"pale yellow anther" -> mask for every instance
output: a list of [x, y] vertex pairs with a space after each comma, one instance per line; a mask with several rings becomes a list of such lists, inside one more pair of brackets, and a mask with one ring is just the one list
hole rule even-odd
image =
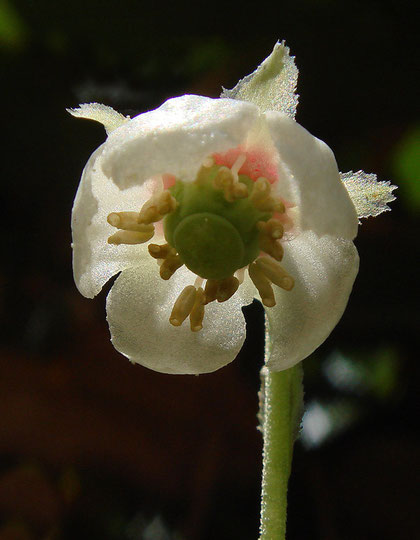
[[225, 199], [229, 202], [233, 202], [237, 199], [246, 198], [248, 195], [248, 190], [247, 186], [243, 183], [238, 181], [238, 177], [236, 173], [235, 176], [230, 169], [225, 166], [220, 167], [214, 180], [214, 186], [218, 189], [222, 189], [224, 194]]
[[200, 331], [203, 327], [203, 322], [205, 310], [205, 295], [203, 290], [200, 286], [196, 292], [194, 304], [190, 314], [190, 325], [191, 331], [195, 332]]
[[255, 207], [262, 211], [268, 212], [272, 212], [285, 213], [285, 208], [284, 203], [278, 198], [270, 196], [265, 197], [267, 198], [263, 198], [253, 201]]
[[170, 255], [176, 255], [176, 250], [173, 248], [168, 244], [161, 245], [155, 244], [149, 244], [148, 249], [149, 253], [153, 258], [158, 259], [165, 259]]
[[248, 268], [248, 272], [251, 279], [258, 291], [260, 295], [262, 303], [267, 307], [273, 307], [276, 303], [273, 290], [270, 282], [266, 276], [262, 272], [254, 262]]
[[272, 212], [285, 213], [285, 208], [284, 204], [280, 198], [271, 195], [271, 185], [269, 181], [263, 177], [259, 177], [254, 183], [250, 199], [253, 204], [258, 210], [266, 212]]
[[265, 232], [261, 232], [259, 239], [259, 245], [262, 251], [263, 251], [278, 261], [282, 260], [284, 254], [284, 250], [282, 244], [278, 241], [269, 236]]
[[214, 179], [214, 186], [217, 188], [222, 189], [232, 184], [234, 179], [233, 175], [230, 169], [224, 166], [223, 166], [218, 169], [218, 170], [216, 175]]
[[235, 199], [239, 199], [248, 197], [248, 190], [247, 186], [243, 183], [238, 181], [239, 182], [234, 183], [232, 189], [233, 193], [232, 194], [234, 198]]
[[274, 218], [270, 218], [267, 222], [261, 221], [257, 223], [257, 227], [259, 231], [264, 233], [274, 239], [281, 239], [284, 233], [284, 228], [281, 222]]
[[170, 255], [162, 261], [159, 272], [162, 279], [166, 280], [170, 279], [175, 272], [184, 264], [178, 255]]
[[120, 230], [115, 233], [108, 238], [108, 243], [116, 245], [125, 244], [133, 245], [137, 244], [141, 244], [146, 242], [152, 238], [154, 234], [154, 227], [152, 230], [143, 232], [124, 230]]
[[216, 300], [218, 288], [218, 280], [209, 279], [206, 281], [205, 290], [205, 303], [207, 304]]
[[163, 216], [175, 210], [177, 205], [176, 201], [169, 191], [163, 191], [160, 195], [157, 202], [157, 209], [159, 214]]
[[217, 302], [225, 302], [233, 296], [237, 290], [239, 286], [239, 281], [235, 276], [231, 276], [218, 282], [218, 287], [216, 297]]
[[256, 260], [256, 264], [262, 272], [271, 282], [280, 287], [288, 291], [292, 289], [294, 285], [294, 281], [292, 277], [288, 274], [284, 268], [274, 260], [268, 257], [261, 257]]
[[162, 220], [165, 215], [175, 210], [177, 203], [174, 197], [166, 190], [154, 196], [145, 203], [141, 209], [137, 220], [139, 224], [150, 224]]
[[114, 227], [124, 230], [142, 232], [146, 233], [155, 231], [153, 225], [149, 224], [143, 224], [138, 223], [139, 212], [127, 212], [114, 212], [109, 214], [107, 218], [108, 223]]
[[266, 178], [260, 177], [254, 182], [252, 191], [250, 195], [250, 199], [254, 204], [259, 202], [269, 196], [271, 192], [271, 188], [270, 183]]
[[205, 158], [203, 162], [202, 166], [206, 168], [211, 168], [215, 163], [215, 161], [213, 157], [209, 156], [210, 157]]
[[194, 306], [195, 301], [197, 292], [196, 288], [191, 285], [184, 288], [177, 299], [174, 305], [169, 319], [170, 323], [174, 326], [180, 326], [184, 321], [190, 314]]

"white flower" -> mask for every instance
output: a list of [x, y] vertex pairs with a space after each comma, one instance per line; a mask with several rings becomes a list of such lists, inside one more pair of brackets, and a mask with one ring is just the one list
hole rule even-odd
[[[327, 145], [310, 134], [292, 119], [296, 102], [287, 101], [287, 112], [271, 111], [262, 105], [229, 97], [217, 99], [187, 95], [169, 100], [156, 110], [128, 119], [104, 108], [85, 106], [72, 112], [80, 116], [98, 119], [108, 126], [109, 136], [90, 158], [84, 170], [73, 208], [74, 277], [79, 291], [88, 298], [94, 297], [111, 277], [120, 272], [107, 298], [108, 320], [114, 347], [132, 361], [161, 372], [198, 374], [213, 371], [233, 361], [245, 340], [245, 324], [241, 307], [262, 296], [268, 319], [271, 348], [268, 366], [274, 370], [286, 369], [305, 358], [325, 340], [344, 312], [358, 268], [358, 255], [353, 243], [358, 228], [358, 215], [340, 176], [333, 153]], [[161, 225], [164, 215], [166, 238]]]

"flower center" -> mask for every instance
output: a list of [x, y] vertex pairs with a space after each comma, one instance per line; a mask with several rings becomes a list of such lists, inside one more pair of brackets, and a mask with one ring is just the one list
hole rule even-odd
[[[183, 265], [198, 276], [195, 284], [185, 288], [175, 303], [169, 319], [172, 325], [179, 326], [189, 316], [191, 331], [201, 330], [204, 316], [204, 306], [212, 301], [225, 302], [236, 292], [243, 277], [243, 269], [248, 268], [249, 275], [260, 294], [263, 304], [268, 307], [276, 305], [272, 283], [288, 291], [293, 287], [294, 281], [279, 264], [283, 256], [283, 247], [280, 241], [283, 235], [283, 226], [279, 218], [286, 210], [281, 199], [273, 195], [271, 184], [264, 176], [254, 180], [243, 174], [238, 174], [247, 157], [241, 153], [230, 168], [216, 163], [213, 158], [208, 158], [199, 171], [194, 182], [185, 182], [179, 179], [168, 189], [154, 196], [144, 204], [140, 212], [123, 212], [113, 213], [108, 216], [108, 222], [119, 230], [107, 240], [111, 244], [132, 244], [148, 242], [154, 235], [153, 223], [163, 220], [164, 235], [167, 243], [163, 245], [149, 244], [149, 254], [160, 262], [160, 277], [166, 281]], [[207, 280], [205, 287], [201, 287], [203, 280]], [[261, 251], [269, 256], [260, 256]]]
[[195, 181], [189, 184], [178, 180], [170, 191], [177, 203], [176, 210], [164, 217], [164, 233], [168, 244], [174, 247], [186, 266], [200, 277], [207, 279], [226, 279], [237, 270], [244, 267], [257, 258], [260, 250], [259, 241], [260, 232], [257, 227], [258, 222], [268, 220], [271, 216], [270, 212], [258, 209], [248, 195], [253, 183], [247, 176], [234, 176], [229, 168], [213, 165], [209, 167], [202, 167]]

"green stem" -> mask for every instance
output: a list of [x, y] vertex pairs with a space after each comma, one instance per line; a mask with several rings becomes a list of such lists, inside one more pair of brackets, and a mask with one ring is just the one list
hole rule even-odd
[[[298, 432], [303, 408], [302, 373], [301, 363], [284, 371], [277, 372], [270, 371], [265, 367], [261, 370], [262, 390], [261, 420], [264, 440], [263, 457], [262, 491], [260, 536], [260, 540], [284, 540], [286, 536], [287, 492], [288, 480], [290, 475], [293, 451], [293, 445]], [[266, 357], [269, 357], [270, 347], [268, 332], [266, 338]]]

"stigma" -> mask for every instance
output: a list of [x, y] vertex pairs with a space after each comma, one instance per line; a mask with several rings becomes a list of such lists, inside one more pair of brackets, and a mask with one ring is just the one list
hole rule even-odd
[[149, 243], [148, 248], [149, 255], [158, 262], [160, 278], [168, 281], [183, 265], [197, 276], [194, 283], [185, 287], [175, 302], [169, 318], [170, 324], [177, 327], [189, 319], [191, 331], [198, 332], [203, 328], [206, 305], [212, 302], [226, 302], [236, 293], [247, 271], [261, 298], [263, 305], [269, 308], [277, 305], [273, 286], [289, 291], [294, 287], [294, 281], [281, 264], [284, 253], [284, 225], [288, 220], [285, 203], [273, 190], [273, 181], [261, 176], [255, 179], [240, 172], [247, 169], [247, 155], [239, 153], [234, 162], [228, 166], [210, 156], [204, 161], [193, 182], [186, 182], [178, 178], [172, 186], [155, 194], [136, 212], [114, 212], [108, 215], [107, 222], [118, 231], [108, 237], [109, 244], [142, 244], [151, 241], [155, 234], [155, 226], [163, 227], [166, 244]]

